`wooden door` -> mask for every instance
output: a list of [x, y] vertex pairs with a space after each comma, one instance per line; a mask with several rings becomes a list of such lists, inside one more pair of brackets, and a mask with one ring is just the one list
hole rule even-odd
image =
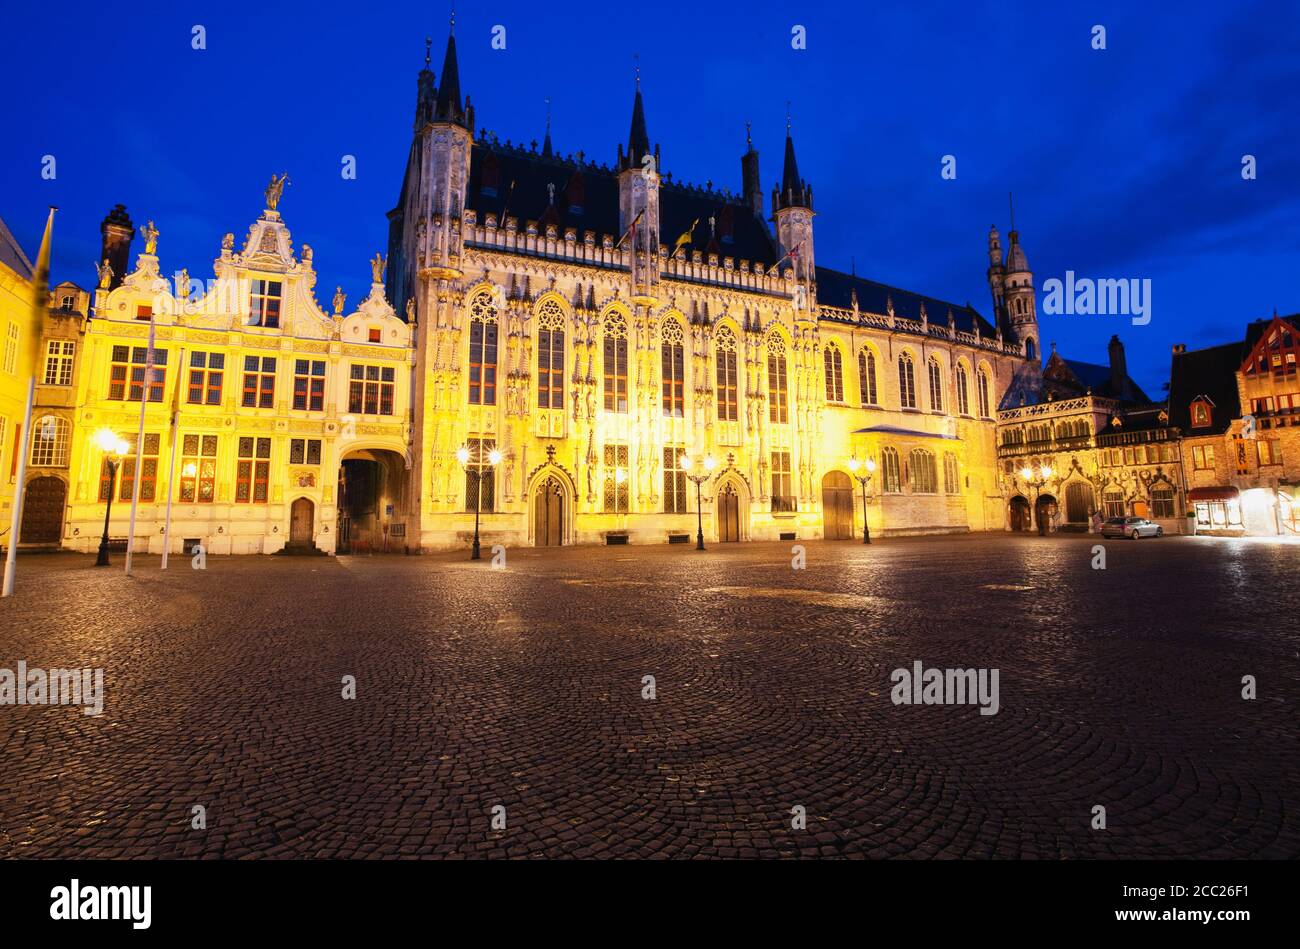
[[851, 538], [853, 533], [853, 494], [852, 485], [848, 475], [838, 471], [831, 471], [824, 476], [822, 485], [823, 533], [824, 538], [834, 540]]
[[1030, 505], [1024, 497], [1014, 497], [1010, 503], [1011, 530], [1016, 531], [1027, 531], [1031, 529]]
[[39, 544], [56, 544], [60, 542], [66, 497], [66, 486], [61, 479], [51, 476], [33, 478], [26, 487], [20, 537], [20, 543]]
[[738, 542], [740, 538], [739, 513], [739, 498], [733, 486], [728, 484], [723, 489], [719, 496], [719, 536], [721, 542]]
[[534, 514], [535, 546], [560, 546], [563, 541], [563, 494], [559, 485], [552, 479], [548, 478], [538, 489], [534, 501]]
[[293, 502], [291, 509], [290, 542], [294, 544], [308, 545], [313, 542], [313, 523], [314, 507], [313, 502], [306, 498], [299, 498]]

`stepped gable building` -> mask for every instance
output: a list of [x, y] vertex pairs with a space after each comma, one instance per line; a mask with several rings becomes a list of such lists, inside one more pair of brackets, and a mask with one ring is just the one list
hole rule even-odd
[[479, 506], [485, 544], [668, 543], [696, 532], [696, 494], [687, 477], [703, 470], [701, 513], [706, 536], [718, 541], [853, 536], [862, 529], [859, 488], [849, 475], [850, 458], [875, 464], [867, 515], [873, 532], [1003, 530], [1008, 518], [996, 463], [994, 412], [1014, 379], [1036, 379], [1037, 328], [1031, 275], [1017, 233], [989, 276], [996, 309], [991, 323], [973, 309], [817, 266], [813, 188], [799, 173], [793, 136], [787, 127], [781, 175], [765, 206], [758, 152], [747, 140], [736, 191], [675, 181], [649, 135], [646, 101], [637, 82], [627, 142], [611, 149], [610, 164], [557, 151], [547, 130], [540, 147], [505, 144], [476, 126], [469, 95], [463, 95], [454, 37], [449, 40], [438, 78], [427, 63], [418, 74], [413, 139], [390, 228], [386, 287], [392, 306], [414, 327], [415, 374], [410, 505], [402, 512], [410, 545], [431, 548], [465, 544]]

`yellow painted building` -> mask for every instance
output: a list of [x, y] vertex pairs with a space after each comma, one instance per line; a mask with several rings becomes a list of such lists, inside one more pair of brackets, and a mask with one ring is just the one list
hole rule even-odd
[[23, 338], [29, 324], [35, 291], [33, 265], [4, 223], [0, 219], [0, 547], [7, 546], [16, 486], [18, 456], [28, 383], [32, 372], [30, 349]]

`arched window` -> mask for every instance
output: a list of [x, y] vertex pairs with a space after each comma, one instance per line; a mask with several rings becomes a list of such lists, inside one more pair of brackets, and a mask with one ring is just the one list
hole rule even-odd
[[858, 364], [860, 388], [860, 400], [863, 405], [879, 405], [876, 372], [876, 362], [874, 354], [870, 349], [864, 348], [858, 355]]
[[620, 312], [612, 312], [605, 318], [604, 329], [603, 354], [604, 411], [619, 413], [628, 413], [628, 362], [626, 321]]
[[784, 344], [780, 336], [774, 334], [769, 336], [767, 344], [768, 356], [767, 363], [769, 414], [770, 423], [788, 424], [788, 398], [785, 351]]
[[990, 402], [989, 381], [987, 373], [981, 368], [978, 372], [978, 403], [979, 413], [981, 417], [986, 418], [990, 417]]
[[909, 485], [912, 493], [937, 493], [937, 480], [934, 454], [920, 448], [912, 450], [909, 456]]
[[915, 384], [913, 360], [910, 353], [905, 352], [898, 358], [898, 365], [900, 400], [902, 408], [916, 408]]
[[718, 330], [715, 343], [717, 416], [719, 421], [738, 421], [738, 383], [736, 341], [734, 334], [729, 327], [723, 326]]
[[490, 292], [485, 289], [476, 294], [470, 304], [469, 404], [495, 405], [496, 391], [498, 317]]
[[1034, 340], [1031, 338], [1027, 338], [1025, 344], [1026, 358], [1032, 360], [1036, 359], [1036, 346]]
[[538, 382], [538, 409], [562, 409], [564, 404], [564, 376], [565, 320], [563, 308], [553, 297], [543, 302], [538, 311], [538, 333], [537, 356]]
[[944, 489], [947, 494], [954, 494], [959, 493], [958, 468], [957, 460], [955, 454], [951, 452], [945, 452], [944, 457]]
[[882, 448], [880, 467], [883, 493], [900, 493], [902, 484], [898, 451], [891, 447]]
[[968, 381], [967, 373], [964, 365], [958, 364], [956, 375], [956, 387], [957, 409], [958, 413], [962, 415], [969, 415], [969, 404]]
[[828, 345], [824, 350], [826, 401], [842, 403], [844, 399], [842, 357], [838, 346]]
[[936, 357], [931, 357], [928, 362], [928, 370], [931, 410], [937, 412], [943, 411], [943, 396], [942, 373], [941, 365]]
[[53, 415], [46, 415], [35, 422], [32, 433], [29, 463], [34, 467], [68, 467], [71, 425], [66, 419]]
[[673, 319], [665, 319], [662, 325], [661, 335], [662, 375], [662, 399], [663, 413], [666, 417], [684, 417], [684, 358], [683, 333], [680, 323]]

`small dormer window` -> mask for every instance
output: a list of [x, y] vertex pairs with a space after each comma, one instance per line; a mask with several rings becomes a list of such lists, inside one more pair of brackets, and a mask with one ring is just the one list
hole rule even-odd
[[140, 320], [147, 321], [151, 319], [153, 314], [152, 306], [148, 304], [139, 304], [136, 308], [136, 312], [135, 319]]
[[61, 309], [65, 311], [72, 311], [74, 308], [74, 297], [69, 295], [63, 297], [61, 303]]
[[1210, 405], [1204, 400], [1197, 400], [1191, 404], [1191, 418], [1193, 427], [1209, 427], [1212, 423], [1212, 413]]
[[251, 284], [249, 325], [270, 328], [278, 328], [281, 310], [282, 294], [282, 285], [281, 281], [253, 280]]
[[368, 330], [368, 341], [371, 343], [380, 343], [382, 340], [382, 332], [381, 328], [371, 326]]

